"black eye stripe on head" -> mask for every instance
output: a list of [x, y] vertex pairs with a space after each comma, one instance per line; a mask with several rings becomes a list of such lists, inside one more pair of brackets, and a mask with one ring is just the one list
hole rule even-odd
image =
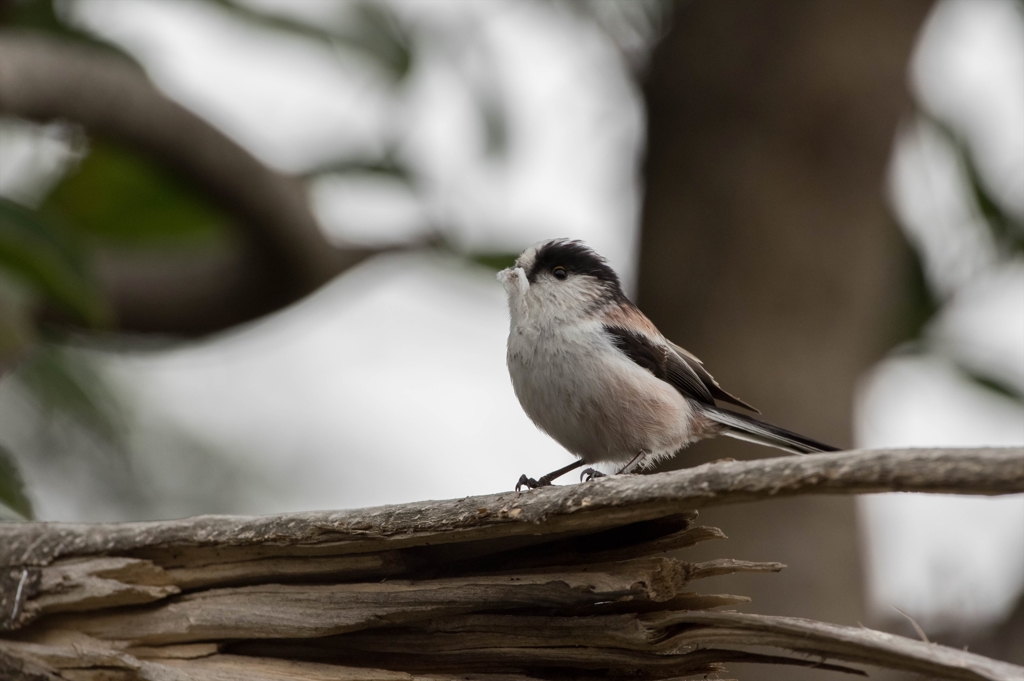
[[533, 283], [541, 272], [550, 272], [556, 267], [562, 267], [570, 274], [581, 274], [591, 276], [603, 282], [611, 284], [618, 290], [620, 284], [617, 275], [603, 258], [579, 241], [563, 240], [555, 240], [547, 243], [537, 250], [532, 266], [527, 274], [528, 280]]

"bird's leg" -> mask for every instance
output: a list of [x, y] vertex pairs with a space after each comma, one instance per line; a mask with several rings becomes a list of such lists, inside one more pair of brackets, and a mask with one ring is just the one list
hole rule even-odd
[[[646, 452], [641, 451], [622, 468], [615, 474], [628, 474], [642, 464], [646, 457]], [[580, 480], [588, 482], [596, 478], [607, 477], [605, 474], [593, 468], [588, 468], [581, 472]]]
[[518, 493], [523, 486], [532, 489], [550, 485], [553, 480], [583, 465], [584, 461], [581, 459], [566, 466], [543, 476], [537, 480], [528, 477], [524, 474], [521, 476], [515, 487]]
[[641, 450], [637, 455], [620, 470], [616, 474], [628, 474], [640, 466], [644, 461], [646, 459], [647, 453]]

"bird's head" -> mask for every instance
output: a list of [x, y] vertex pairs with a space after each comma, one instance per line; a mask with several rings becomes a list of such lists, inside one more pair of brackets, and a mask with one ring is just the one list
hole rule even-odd
[[498, 273], [498, 278], [506, 288], [513, 324], [533, 320], [570, 320], [582, 318], [605, 304], [616, 302], [624, 297], [618, 277], [603, 257], [581, 242], [567, 239], [552, 239], [535, 244], [524, 251], [513, 266]]

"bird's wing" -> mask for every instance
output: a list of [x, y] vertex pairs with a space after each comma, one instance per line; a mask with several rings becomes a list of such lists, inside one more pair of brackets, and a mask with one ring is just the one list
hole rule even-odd
[[666, 340], [652, 338], [645, 333], [612, 324], [605, 324], [603, 328], [610, 338], [613, 345], [629, 359], [650, 372], [656, 377], [670, 384], [684, 396], [714, 407], [716, 399], [738, 405], [753, 411], [757, 410], [723, 390], [706, 370], [698, 359], [683, 349]]
[[604, 330], [609, 336], [613, 345], [629, 359], [636, 364], [649, 371], [656, 377], [670, 384], [686, 397], [713, 406], [715, 398], [696, 372], [671, 348], [663, 342], [659, 342], [642, 332], [612, 325], [605, 325]]
[[761, 411], [724, 390], [713, 377], [704, 367], [702, 361], [690, 352], [670, 341], [666, 341], [679, 357], [688, 364], [693, 371], [697, 374], [716, 400], [733, 404], [757, 413]]

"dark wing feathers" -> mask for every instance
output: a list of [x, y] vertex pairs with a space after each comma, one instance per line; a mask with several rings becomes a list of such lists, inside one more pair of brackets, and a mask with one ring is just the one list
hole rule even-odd
[[664, 369], [664, 357], [660, 349], [648, 340], [644, 335], [615, 326], [605, 325], [604, 329], [610, 336], [613, 344], [632, 361], [661, 379], [666, 381], [666, 373]]
[[685, 396], [714, 407], [714, 399], [708, 388], [693, 369], [669, 347], [656, 343], [643, 333], [605, 324], [604, 328], [611, 338], [613, 344], [633, 362], [651, 372], [656, 377], [669, 383]]
[[670, 384], [686, 397], [714, 407], [716, 399], [738, 405], [756, 412], [754, 408], [723, 390], [706, 370], [698, 359], [686, 351], [673, 344], [658, 343], [644, 333], [613, 325], [605, 325], [604, 329], [609, 335], [614, 346], [632, 361], [650, 372], [658, 378]]
[[690, 367], [700, 378], [715, 399], [735, 405], [760, 414], [759, 410], [737, 397], [724, 390], [704, 367], [702, 362], [698, 358], [679, 346], [668, 341], [671, 347]]

